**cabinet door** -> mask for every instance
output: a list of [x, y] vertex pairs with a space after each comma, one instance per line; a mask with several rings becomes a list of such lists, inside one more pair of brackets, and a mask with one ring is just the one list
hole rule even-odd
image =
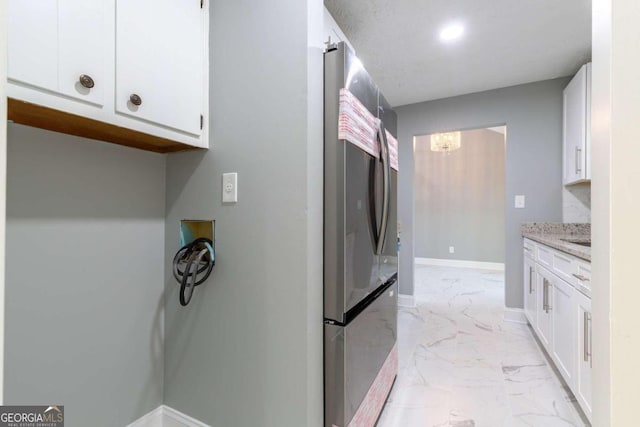
[[9, 80], [56, 92], [58, 87], [58, 0], [42, 0], [35, 2], [20, 0], [9, 0], [7, 13], [8, 35], [8, 76]]
[[586, 171], [585, 175], [585, 179], [589, 181], [591, 180], [591, 169], [592, 171], [591, 162], [591, 124], [592, 120], [591, 111], [592, 87], [592, 63], [585, 64], [586, 70], [586, 80], [587, 85], [586, 90], [586, 131], [585, 142], [586, 146], [585, 151], [585, 167]]
[[552, 277], [552, 299], [553, 303], [549, 309], [551, 311], [553, 326], [552, 325], [553, 334], [552, 357], [559, 371], [569, 386], [573, 388], [575, 373], [575, 339], [576, 327], [574, 309], [574, 295], [575, 291], [573, 287], [560, 278]]
[[[201, 117], [205, 93], [204, 66], [205, 60], [204, 15], [200, 0], [117, 0], [116, 13], [116, 108], [118, 112], [195, 135], [201, 134]], [[130, 100], [132, 95], [137, 95], [141, 101], [140, 106]]]
[[537, 295], [536, 290], [536, 277], [534, 261], [525, 254], [524, 261], [524, 308], [526, 317], [532, 327], [535, 327], [536, 323], [536, 311], [537, 303], [536, 299]]
[[[103, 106], [106, 80], [105, 70], [107, 22], [113, 22], [113, 6], [109, 7], [109, 2], [104, 0], [65, 0], [59, 2], [59, 28], [58, 32], [59, 42], [59, 92], [68, 96]], [[80, 83], [80, 75], [90, 76], [95, 85], [91, 88], [87, 88]]]
[[586, 64], [579, 71], [564, 90], [563, 95], [564, 100], [563, 111], [564, 183], [570, 184], [586, 180], [587, 175], [586, 172], [587, 167], [586, 162], [587, 149], [586, 145], [587, 131], [587, 112], [588, 108], [587, 101], [587, 91], [588, 79], [587, 72], [588, 68]]
[[536, 270], [537, 302], [536, 331], [541, 342], [549, 354], [551, 354], [552, 346], [552, 335], [553, 329], [551, 308], [553, 307], [552, 277], [552, 273], [538, 265]]
[[[103, 96], [106, 21], [109, 17], [109, 3], [103, 0], [43, 0], [36, 2], [17, 0], [10, 0], [8, 9], [9, 17], [8, 74], [11, 81], [93, 103], [102, 104]], [[96, 84], [90, 89], [83, 86], [78, 82], [81, 74], [90, 75]]]
[[575, 358], [577, 367], [575, 386], [573, 391], [580, 405], [587, 416], [591, 421], [592, 408], [591, 391], [592, 363], [592, 329], [591, 306], [591, 299], [579, 292], [576, 292], [576, 303], [574, 312], [576, 316], [575, 320], [579, 326], [577, 328], [578, 333], [575, 342], [577, 342], [577, 357]]

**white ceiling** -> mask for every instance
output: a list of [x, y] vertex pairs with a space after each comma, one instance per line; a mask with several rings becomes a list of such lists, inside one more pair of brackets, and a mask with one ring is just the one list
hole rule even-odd
[[[448, 97], [570, 75], [574, 74], [582, 64], [589, 61], [591, 56], [591, 0], [325, 0], [325, 4], [356, 50], [358, 55], [391, 104], [395, 106]], [[461, 22], [466, 29], [463, 38], [453, 43], [444, 43], [439, 40], [439, 31], [450, 22]]]

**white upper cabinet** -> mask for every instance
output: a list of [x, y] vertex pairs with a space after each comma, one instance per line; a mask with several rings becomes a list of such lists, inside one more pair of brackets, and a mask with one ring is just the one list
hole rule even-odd
[[591, 63], [582, 67], [563, 91], [563, 153], [564, 185], [590, 181], [591, 177], [590, 115], [591, 93]]
[[13, 0], [8, 2], [8, 67], [7, 71], [9, 80], [57, 92], [58, 84], [58, 0], [46, 0], [38, 2], [37, 13], [34, 13], [34, 7], [32, 2]]
[[159, 152], [179, 151], [193, 147], [208, 148], [207, 130], [208, 106], [208, 2], [197, 0], [43, 0], [34, 1], [8, 0], [8, 25], [9, 117], [20, 123]]
[[60, 93], [100, 105], [104, 104], [105, 73], [106, 39], [106, 29], [109, 24], [108, 15], [108, 3], [103, 0], [59, 0], [58, 37], [59, 49], [58, 53], [59, 87]]
[[101, 105], [103, 101], [104, 85], [105, 28], [106, 1], [102, 0], [67, 0], [63, 1], [47, 0], [34, 2], [11, 0], [8, 5], [9, 14], [8, 75], [10, 81], [89, 102]]
[[196, 135], [201, 134], [201, 116], [203, 112], [204, 52], [203, 46], [204, 32], [204, 16], [199, 7], [185, 7], [185, 0], [117, 0], [116, 13], [116, 108], [118, 112]]

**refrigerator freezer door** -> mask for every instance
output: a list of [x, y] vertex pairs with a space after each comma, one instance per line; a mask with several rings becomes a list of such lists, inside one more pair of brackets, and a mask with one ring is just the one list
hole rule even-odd
[[[396, 343], [397, 311], [397, 300], [398, 284], [394, 283], [346, 327], [325, 324], [325, 427], [347, 427], [360, 407]], [[389, 390], [384, 390], [383, 400]]]

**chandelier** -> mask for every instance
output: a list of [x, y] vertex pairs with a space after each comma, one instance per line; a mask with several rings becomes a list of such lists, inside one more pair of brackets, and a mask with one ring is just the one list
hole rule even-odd
[[461, 146], [461, 132], [449, 132], [445, 133], [438, 133], [430, 135], [430, 143], [431, 151], [440, 152], [444, 152], [448, 153], [455, 150], [459, 149]]

